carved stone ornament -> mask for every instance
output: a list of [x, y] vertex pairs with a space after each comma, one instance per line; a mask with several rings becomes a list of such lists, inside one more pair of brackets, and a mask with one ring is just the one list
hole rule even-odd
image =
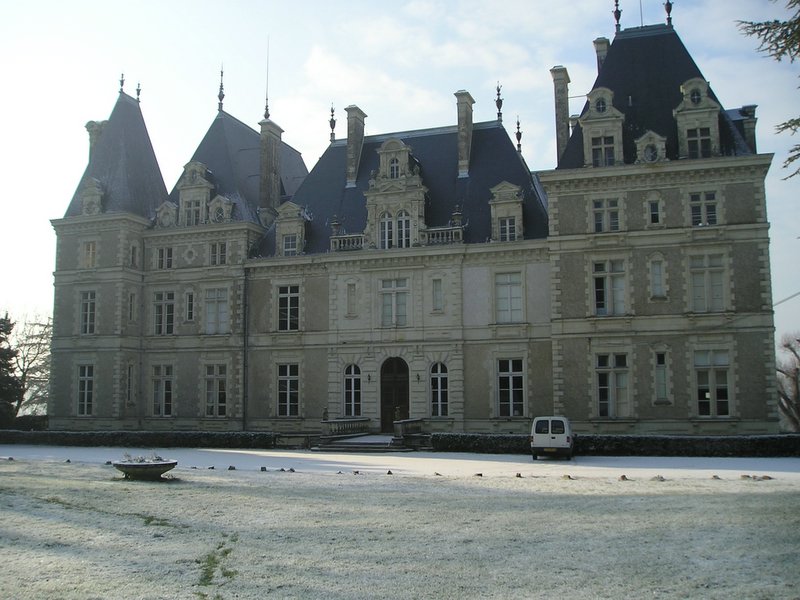
[[157, 223], [159, 227], [172, 227], [176, 225], [177, 221], [177, 206], [173, 203], [168, 201], [163, 203], [157, 210]]
[[94, 215], [99, 214], [102, 210], [103, 189], [99, 181], [93, 178], [89, 178], [84, 185], [81, 194], [81, 210], [83, 215]]

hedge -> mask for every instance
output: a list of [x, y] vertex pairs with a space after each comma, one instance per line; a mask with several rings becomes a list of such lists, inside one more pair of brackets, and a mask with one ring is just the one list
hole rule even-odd
[[113, 446], [136, 447], [189, 447], [267, 449], [275, 447], [276, 434], [269, 432], [211, 432], [189, 431], [92, 431], [81, 432], [71, 431], [34, 431], [4, 430], [0, 433], [0, 443], [75, 446]]

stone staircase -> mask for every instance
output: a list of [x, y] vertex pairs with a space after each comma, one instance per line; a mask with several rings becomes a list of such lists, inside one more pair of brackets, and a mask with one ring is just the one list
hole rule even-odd
[[390, 435], [366, 434], [368, 435], [330, 436], [322, 436], [319, 441], [319, 445], [311, 448], [313, 451], [345, 453], [374, 453], [397, 452], [412, 452], [414, 448], [407, 447], [399, 440]]

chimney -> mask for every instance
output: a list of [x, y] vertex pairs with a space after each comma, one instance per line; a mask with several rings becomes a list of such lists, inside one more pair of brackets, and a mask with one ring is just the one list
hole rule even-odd
[[88, 121], [85, 126], [89, 134], [90, 147], [89, 148], [89, 159], [91, 162], [94, 150], [104, 128], [108, 121]]
[[364, 138], [364, 121], [367, 116], [361, 109], [354, 105], [345, 108], [347, 115], [347, 160], [346, 187], [355, 187], [358, 171]]
[[744, 137], [746, 141], [753, 153], [757, 153], [756, 134], [756, 124], [757, 120], [756, 115], [756, 111], [757, 105], [746, 105], [741, 107], [740, 113], [743, 117], [742, 121], [744, 132]]
[[263, 222], [267, 224], [271, 223], [275, 216], [281, 200], [281, 182], [280, 175], [281, 171], [280, 154], [282, 129], [270, 119], [266, 118], [259, 123], [261, 127], [260, 144], [260, 174], [259, 197], [259, 207], [266, 218]]
[[556, 65], [550, 71], [553, 79], [555, 102], [556, 140], [557, 148], [557, 163], [561, 160], [570, 136], [570, 119], [569, 115], [568, 86], [570, 79], [566, 68], [560, 65]]
[[469, 171], [473, 125], [473, 115], [472, 106], [475, 102], [471, 95], [466, 90], [460, 90], [454, 93], [457, 99], [458, 127], [458, 178], [464, 178], [469, 176]]
[[597, 57], [597, 68], [599, 73], [602, 67], [608, 52], [610, 43], [608, 39], [604, 37], [599, 37], [593, 41]]

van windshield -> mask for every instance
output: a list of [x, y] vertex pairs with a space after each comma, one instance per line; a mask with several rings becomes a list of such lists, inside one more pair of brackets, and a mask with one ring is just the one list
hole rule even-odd
[[551, 430], [553, 434], [565, 434], [565, 428], [564, 421], [560, 420], [552, 420], [551, 425]]
[[540, 434], [549, 434], [549, 422], [547, 419], [536, 422], [535, 429], [535, 433]]

